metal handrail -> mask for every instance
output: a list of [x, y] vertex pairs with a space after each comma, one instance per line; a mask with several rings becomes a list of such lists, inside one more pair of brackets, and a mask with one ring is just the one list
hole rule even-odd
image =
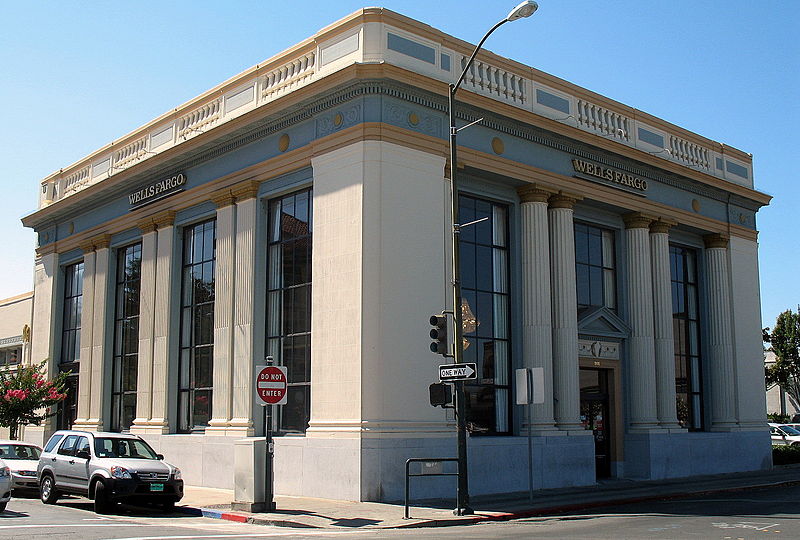
[[[405, 469], [405, 487], [404, 510], [404, 519], [410, 519], [409, 509], [410, 477], [433, 476], [459, 476], [458, 468], [459, 460], [458, 458], [410, 458], [406, 460]], [[433, 462], [437, 463], [448, 462], [455, 462], [457, 466], [457, 472], [453, 473], [420, 473], [414, 474], [410, 473], [410, 464], [415, 462]]]

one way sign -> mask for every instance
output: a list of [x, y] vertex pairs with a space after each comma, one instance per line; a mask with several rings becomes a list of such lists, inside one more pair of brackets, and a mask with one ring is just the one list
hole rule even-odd
[[439, 377], [442, 382], [448, 381], [467, 380], [477, 379], [477, 369], [475, 363], [464, 363], [462, 364], [448, 364], [439, 366]]

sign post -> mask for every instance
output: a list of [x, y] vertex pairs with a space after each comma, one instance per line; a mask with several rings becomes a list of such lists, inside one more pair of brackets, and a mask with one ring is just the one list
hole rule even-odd
[[272, 366], [273, 358], [269, 355], [266, 359], [267, 365], [256, 366], [255, 390], [258, 398], [258, 403], [265, 407], [265, 427], [266, 445], [265, 468], [265, 501], [266, 511], [274, 511], [276, 507], [274, 500], [274, 472], [273, 468], [274, 446], [272, 435], [272, 426], [273, 406], [286, 404], [288, 395], [288, 387], [287, 370], [285, 366]]

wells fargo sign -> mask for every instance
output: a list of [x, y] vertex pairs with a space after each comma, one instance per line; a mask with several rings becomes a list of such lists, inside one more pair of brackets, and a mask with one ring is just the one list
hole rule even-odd
[[173, 194], [184, 190], [186, 183], [186, 177], [184, 173], [179, 173], [169, 177], [153, 182], [140, 189], [129, 194], [128, 197], [131, 209], [135, 209]]
[[597, 178], [607, 183], [614, 184], [618, 187], [627, 188], [642, 192], [646, 191], [648, 187], [647, 181], [643, 179], [627, 173], [608, 167], [578, 159], [571, 159], [575, 172], [591, 177]]

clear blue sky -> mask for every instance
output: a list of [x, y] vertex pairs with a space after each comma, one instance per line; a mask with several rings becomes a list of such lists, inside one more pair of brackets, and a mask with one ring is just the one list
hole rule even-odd
[[[0, 130], [0, 234], [4, 241], [0, 280], [0, 299], [32, 290], [34, 236], [18, 220], [35, 209], [40, 180], [222, 81], [296, 43], [343, 16], [370, 4], [348, 0], [288, 2], [268, 0], [102, 2], [98, 1], [0, 1], [0, 96], [2, 123]], [[761, 2], [743, 1], [541, 0], [539, 10], [532, 18], [504, 26], [487, 41], [487, 48], [754, 155], [756, 188], [776, 197], [759, 215], [763, 326], [772, 326], [777, 314], [800, 303], [798, 279], [800, 264], [796, 240], [800, 160], [796, 132], [800, 127], [800, 1]], [[518, 1], [386, 0], [382, 5], [473, 43]]]

